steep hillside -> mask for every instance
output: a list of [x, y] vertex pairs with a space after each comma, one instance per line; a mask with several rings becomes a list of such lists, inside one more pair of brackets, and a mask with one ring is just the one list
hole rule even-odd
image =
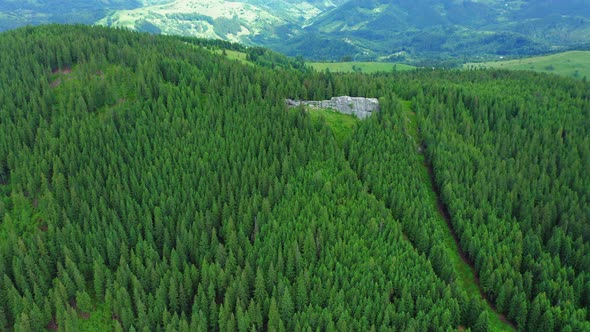
[[[20, 331], [59, 330], [289, 331], [452, 330], [588, 331], [590, 299], [590, 179], [586, 165], [590, 164], [590, 86], [588, 82], [528, 72], [427, 70], [365, 74], [309, 71], [302, 63], [263, 49], [184, 37], [158, 36], [102, 27], [52, 25], [0, 33], [0, 329]], [[284, 99], [321, 100], [343, 95], [379, 98], [381, 111], [362, 121], [324, 110], [288, 109]]]
[[[319, 329], [366, 330], [373, 326], [396, 326], [414, 329], [471, 324], [460, 317], [465, 298], [461, 289], [437, 275], [428, 259], [405, 239], [399, 223], [384, 205], [363, 189], [329, 129], [300, 110], [287, 111], [283, 98], [314, 98], [327, 96], [324, 75], [244, 64], [199, 46], [201, 41], [151, 36], [102, 28], [51, 26], [18, 30], [0, 35], [1, 82], [0, 106], [0, 186], [2, 190], [0, 209], [0, 326], [22, 330], [59, 329], [72, 330], [96, 330], [98, 326], [87, 326], [98, 317], [112, 317], [101, 323], [116, 328], [191, 330], [274, 330]], [[339, 93], [353, 93], [351, 82], [339, 86]]]
[[294, 1], [276, 0], [272, 1], [246, 0], [227, 1], [223, 0], [207, 0], [203, 1], [185, 0], [171, 0], [164, 3], [149, 3], [139, 8], [115, 11], [98, 21], [98, 25], [119, 26], [155, 33], [175, 34], [240, 41], [249, 44], [265, 44], [263, 40], [281, 40], [287, 36], [297, 34], [301, 27], [307, 20], [320, 14], [324, 11], [335, 7], [343, 1]]
[[177, 0], [166, 3], [151, 5], [129, 10], [116, 11], [98, 22], [98, 24], [119, 27], [128, 27], [142, 31], [157, 33], [198, 36], [200, 37], [224, 39], [234, 41], [250, 42], [250, 36], [264, 32], [271, 35], [275, 26], [283, 25], [287, 22], [279, 16], [275, 16], [263, 8], [243, 2], [228, 2], [221, 0], [194, 1], [188, 0]]

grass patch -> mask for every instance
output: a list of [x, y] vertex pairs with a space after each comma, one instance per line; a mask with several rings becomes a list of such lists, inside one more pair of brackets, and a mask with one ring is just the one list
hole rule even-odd
[[338, 112], [330, 109], [309, 109], [308, 113], [314, 122], [319, 122], [324, 121], [331, 130], [338, 145], [342, 147], [345, 140], [352, 135], [353, 129], [356, 124], [359, 120], [358, 118], [352, 115], [344, 114]]
[[527, 70], [554, 74], [581, 79], [585, 77], [590, 78], [590, 51], [570, 51], [561, 53], [544, 56], [511, 60], [479, 63], [467, 63], [462, 67], [466, 69], [473, 68], [489, 68], [513, 70]]
[[317, 62], [311, 62], [306, 64], [318, 71], [328, 70], [332, 72], [343, 72], [347, 73], [352, 72], [372, 73], [381, 72], [406, 71], [413, 70], [417, 67], [410, 66], [410, 65], [380, 62], [333, 62], [329, 63]]
[[32, 200], [20, 193], [13, 193], [9, 196], [5, 196], [0, 199], [0, 213], [3, 213], [0, 217], [0, 239], [6, 238], [10, 232], [19, 236], [23, 236], [34, 233], [45, 226], [45, 215], [35, 207]]
[[247, 60], [247, 54], [243, 52], [240, 52], [232, 50], [220, 49], [216, 49], [218, 50], [212, 51], [216, 54], [222, 55], [227, 57], [228, 59], [232, 60], [236, 60], [242, 63], [250, 65], [253, 65], [253, 63]]
[[106, 304], [100, 304], [96, 306], [94, 311], [90, 313], [89, 317], [87, 319], [79, 318], [77, 326], [80, 332], [84, 332], [86, 331], [90, 332], [95, 331], [113, 331], [114, 322], [111, 314]]

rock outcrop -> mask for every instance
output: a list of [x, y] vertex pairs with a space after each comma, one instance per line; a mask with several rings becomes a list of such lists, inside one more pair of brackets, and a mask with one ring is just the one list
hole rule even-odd
[[332, 109], [338, 112], [357, 116], [359, 119], [363, 119], [371, 115], [379, 110], [379, 101], [375, 98], [354, 97], [346, 96], [342, 96], [338, 97], [334, 97], [329, 100], [315, 101], [307, 101], [286, 99], [287, 106], [295, 107], [303, 105], [313, 108], [319, 108]]

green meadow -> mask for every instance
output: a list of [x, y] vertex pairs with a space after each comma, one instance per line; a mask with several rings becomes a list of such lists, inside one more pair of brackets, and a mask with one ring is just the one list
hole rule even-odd
[[403, 71], [407, 71], [415, 69], [415, 67], [410, 65], [402, 64], [378, 62], [311, 62], [307, 64], [318, 71], [323, 71], [327, 69], [332, 72], [356, 72], [369, 73], [382, 72]]
[[310, 108], [309, 113], [313, 121], [324, 121], [331, 129], [335, 139], [340, 146], [342, 146], [347, 137], [351, 136], [353, 128], [359, 120], [356, 116], [345, 114], [343, 114], [331, 109], [318, 109]]
[[491, 62], [477, 63], [466, 63], [463, 68], [490, 68], [514, 70], [526, 70], [540, 72], [549, 73], [581, 79], [590, 76], [590, 51], [570, 51], [561, 53], [544, 56]]

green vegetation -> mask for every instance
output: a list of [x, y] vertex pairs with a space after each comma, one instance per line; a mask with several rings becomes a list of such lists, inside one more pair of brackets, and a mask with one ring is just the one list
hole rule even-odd
[[337, 60], [348, 57], [361, 61], [380, 59], [393, 62], [402, 62], [422, 67], [455, 67], [473, 59], [496, 59], [500, 56], [529, 56], [547, 53], [556, 47], [570, 48], [587, 44], [590, 31], [590, 11], [584, 1], [577, 0], [547, 1], [399, 1], [375, 0], [346, 2], [311, 19], [302, 33], [294, 34], [288, 29], [289, 38], [266, 39], [267, 45], [287, 54], [300, 55], [310, 59]]
[[21, 0], [19, 1], [4, 1], [0, 2], [0, 31], [18, 28], [27, 25], [35, 25], [53, 23], [78, 23], [91, 24], [104, 17], [110, 12], [119, 10], [135, 8], [142, 6], [141, 1], [133, 0], [112, 0], [108, 1], [88, 0], [70, 0], [66, 4], [49, 0]]
[[[250, 45], [258, 45], [254, 40], [259, 36], [268, 37], [274, 29], [286, 22], [282, 17], [283, 15], [287, 22], [297, 22], [300, 17], [306, 15], [303, 10], [288, 2], [278, 1], [269, 6], [264, 2], [259, 6], [251, 1], [233, 1], [230, 6], [225, 0], [210, 0], [206, 1], [180, 0], [171, 1], [167, 0], [156, 1], [148, 0], [137, 6], [111, 11], [97, 19], [93, 23], [106, 26], [127, 28], [142, 31], [152, 31], [156, 28], [167, 34], [190, 36], [203, 38], [220, 39], [246, 43]], [[286, 11], [276, 8], [282, 4], [287, 5]]]
[[462, 66], [467, 69], [476, 68], [491, 68], [513, 70], [524, 70], [549, 73], [581, 79], [590, 77], [590, 51], [570, 51], [561, 53], [544, 56], [501, 61], [478, 63], [469, 63]]
[[[416, 148], [415, 153], [419, 154], [414, 165], [410, 165], [414, 170], [416, 185], [421, 187], [430, 192], [428, 199], [424, 204], [429, 204], [432, 209], [438, 209], [436, 212], [430, 211], [434, 222], [441, 231], [441, 237], [444, 242], [446, 258], [456, 272], [457, 277], [457, 281], [461, 288], [466, 290], [468, 296], [476, 301], [481, 298], [481, 291], [473, 269], [462, 255], [465, 255], [459, 247], [451, 228], [447, 223], [450, 223], [438, 196], [438, 191], [430, 173], [432, 170], [423, 152], [423, 138], [420, 136], [416, 114], [413, 110], [412, 102], [407, 100], [399, 100], [403, 122], [404, 131], [410, 136], [405, 136], [405, 143]], [[489, 326], [491, 331], [509, 331], [513, 330], [512, 326], [506, 324], [505, 318], [500, 316], [494, 309], [486, 305], [484, 307], [489, 319]], [[404, 141], [400, 136], [400, 141]]]
[[[519, 331], [589, 331], [590, 283], [590, 178], [585, 166], [590, 164], [590, 84], [586, 81], [528, 72], [415, 70], [397, 73], [337, 73], [308, 70], [301, 58], [289, 59], [272, 51], [217, 41], [160, 36], [96, 27], [58, 25], [14, 30], [0, 35], [0, 295], [0, 327], [9, 330], [39, 330], [58, 327], [65, 330], [285, 331], [456, 330], [510, 330], [511, 325], [500, 320], [503, 314]], [[326, 110], [290, 110], [284, 99], [321, 100], [340, 95], [377, 97], [382, 110], [362, 121]], [[245, 55], [249, 65], [231, 58]]]
[[415, 67], [409, 65], [377, 62], [312, 62], [307, 64], [316, 70], [321, 71], [328, 70], [332, 72], [342, 72], [346, 73], [357, 72], [368, 73], [385, 72], [406, 71], [415, 69]]
[[309, 108], [308, 111], [312, 120], [322, 126], [324, 123], [330, 127], [336, 141], [341, 148], [345, 140], [351, 136], [353, 129], [359, 120], [356, 116], [344, 114], [338, 112], [330, 109], [317, 109]]
[[252, 65], [254, 64], [248, 60], [248, 58], [247, 53], [238, 51], [222, 49], [217, 49], [213, 52], [216, 54], [222, 55], [227, 57], [228, 59], [237, 60], [245, 64]]
[[[483, 160], [484, 156], [522, 151], [517, 157], [521, 162], [527, 158], [522, 148], [507, 151], [505, 143], [491, 143], [494, 139], [528, 141], [517, 134], [507, 135], [503, 121], [510, 121], [502, 112], [510, 112], [510, 106], [495, 106], [492, 113], [487, 106], [503, 97], [508, 105], [513, 104], [510, 96], [515, 95], [515, 85], [525, 89], [551, 91], [551, 97], [536, 102], [566, 103], [558, 111], [542, 114], [533, 106], [529, 109], [536, 119], [521, 120], [520, 125], [543, 126], [536, 121], [561, 116], [568, 119], [554, 122], [558, 126], [568, 126], [567, 133], [583, 128], [575, 123], [585, 116], [577, 111], [562, 113], [561, 109], [590, 111], [588, 97], [582, 102], [567, 98], [557, 101], [555, 96], [564, 93], [560, 89], [567, 87], [569, 93], [585, 96], [584, 85], [568, 83], [546, 77], [506, 75], [500, 77], [498, 73], [459, 73], [455, 76], [440, 76], [435, 72], [427, 76], [431, 81], [443, 80], [436, 83], [426, 83], [425, 76], [414, 81], [405, 81], [390, 89], [411, 100], [416, 116], [415, 122], [407, 104], [401, 103], [395, 95], [386, 96], [382, 115], [363, 123], [353, 137], [347, 153], [353, 167], [374, 194], [387, 204], [404, 226], [404, 231], [419, 250], [427, 252], [432, 262], [446, 262], [440, 265], [434, 264], [435, 271], [448, 280], [458, 280], [467, 291], [473, 306], [486, 307], [474, 296], [477, 292], [470, 269], [464, 268], [454, 249], [454, 243], [436, 206], [428, 178], [421, 166], [425, 160], [417, 152], [421, 146], [415, 130], [408, 123], [418, 123], [428, 158], [432, 162], [436, 188], [441, 188], [441, 199], [448, 207], [451, 222], [462, 248], [475, 264], [484, 292], [520, 330], [553, 329], [557, 325], [554, 310], [583, 316], [587, 313], [584, 305], [549, 309], [551, 303], [563, 303], [556, 298], [546, 299], [562, 291], [574, 293], [572, 286], [585, 284], [587, 267], [579, 265], [575, 273], [564, 260], [560, 271], [571, 270], [571, 279], [560, 279], [558, 288], [550, 288], [549, 284], [538, 294], [532, 285], [533, 269], [549, 264], [556, 253], [542, 254], [543, 250], [555, 250], [551, 247], [540, 248], [536, 260], [529, 249], [520, 249], [545, 236], [552, 236], [571, 243], [583, 226], [577, 223], [578, 230], [566, 236], [557, 225], [553, 234], [550, 230], [552, 226], [546, 225], [547, 235], [542, 235], [541, 228], [531, 229], [527, 224], [528, 215], [500, 215], [516, 207], [500, 207], [496, 210], [485, 202], [499, 202], [498, 198], [482, 198], [477, 196], [486, 193], [486, 183], [502, 182], [502, 176], [489, 174], [480, 177], [479, 188], [461, 189], [473, 180], [474, 172], [498, 172], [506, 157]], [[581, 186], [587, 181], [579, 170], [568, 169], [560, 172], [561, 176], [577, 177]], [[441, 180], [448, 176], [455, 180], [453, 193], [461, 196], [461, 200], [448, 200], [450, 185]], [[472, 82], [476, 78], [485, 80], [469, 90], [465, 84], [453, 89], [454, 84], [467, 80]], [[466, 216], [466, 204], [482, 204], [477, 210], [478, 217]], [[551, 312], [543, 322], [527, 317], [536, 311]], [[575, 256], [581, 258], [589, 247], [579, 238]], [[487, 313], [488, 324], [497, 328], [506, 325]], [[523, 204], [495, 191], [508, 204]], [[525, 177], [529, 163], [524, 162], [517, 176]], [[550, 142], [552, 133], [560, 132], [558, 127], [543, 133]], [[527, 131], [521, 129], [520, 134], [531, 135], [540, 129]], [[562, 150], [555, 147], [543, 151], [555, 153]], [[579, 208], [587, 208], [576, 204], [576, 215], [581, 216]], [[483, 218], [484, 211], [494, 211], [492, 215]], [[526, 90], [518, 96], [534, 95]], [[478, 115], [476, 109], [486, 112], [486, 116]], [[567, 134], [569, 143], [578, 141]], [[587, 150], [581, 143], [574, 143], [577, 147]], [[492, 273], [489, 265], [498, 264]], [[532, 99], [522, 105], [534, 105]], [[479, 107], [466, 109], [465, 104]], [[516, 190], [524, 195], [524, 187]], [[455, 263], [454, 272], [448, 262]], [[528, 260], [523, 271], [521, 263]], [[526, 146], [541, 146], [528, 142]], [[550, 200], [556, 196], [542, 196]], [[495, 126], [492, 132], [486, 126]], [[589, 139], [586, 131], [583, 140]], [[527, 297], [535, 300], [527, 303]], [[539, 181], [534, 177], [528, 181]], [[483, 234], [474, 236], [475, 231]], [[483, 137], [489, 137], [486, 144]], [[563, 324], [571, 318], [564, 318]]]
[[46, 225], [44, 221], [43, 211], [34, 207], [32, 202], [21, 193], [14, 193], [10, 196], [5, 197], [0, 203], [0, 211], [2, 214], [0, 217], [0, 238], [4, 238], [9, 234], [13, 233], [20, 234], [29, 234], [44, 228]]
[[378, 0], [353, 2], [342, 0], [323, 1], [285, 0], [233, 0], [230, 5], [224, 0], [195, 1], [191, 0], [69, 0], [66, 7], [56, 0], [6, 0], [0, 2], [0, 31], [25, 26], [52, 23], [82, 23], [126, 28], [144, 32], [229, 40], [250, 45], [269, 47], [276, 51], [295, 56], [303, 56], [307, 59], [337, 61], [345, 57], [361, 61], [401, 62], [421, 67], [457, 67], [468, 61], [488, 61], [502, 56], [517, 57], [544, 54], [556, 49], [573, 49], [587, 45], [590, 32], [590, 6], [582, 0], [538, 1], [528, 0], [460, 1], [456, 0], [436, 1], [402, 1]]
[[257, 47], [247, 47], [241, 44], [220, 40], [180, 37], [171, 37], [180, 40], [187, 44], [192, 45], [199, 49], [204, 48], [211, 51], [215, 54], [220, 55], [232, 60], [237, 60], [243, 64], [252, 65], [275, 69], [293, 69], [304, 72], [309, 70], [305, 65], [303, 58], [299, 57], [295, 58], [291, 58], [284, 55], [265, 48]]
[[221, 17], [214, 19], [214, 29], [218, 36], [226, 36], [230, 34], [236, 35], [242, 30], [240, 19], [236, 16], [232, 17], [234, 18], [229, 18]]
[[[94, 310], [84, 313], [79, 313], [78, 318], [74, 320], [78, 323], [74, 330], [82, 332], [86, 331], [90, 332], [97, 331], [106, 331], [110, 330], [115, 322], [113, 322], [113, 318], [110, 309], [107, 305], [102, 304], [95, 307]], [[87, 316], [84, 314], [88, 314]]]

